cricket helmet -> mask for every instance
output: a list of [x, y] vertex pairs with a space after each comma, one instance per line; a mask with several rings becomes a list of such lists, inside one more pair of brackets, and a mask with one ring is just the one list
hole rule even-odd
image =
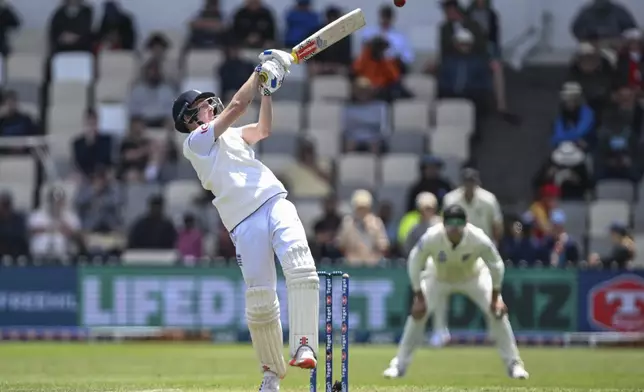
[[[208, 99], [212, 101], [209, 104], [213, 107], [215, 115], [220, 114], [223, 109], [223, 105], [220, 99], [213, 92], [201, 92], [197, 90], [189, 90], [184, 92], [175, 99], [172, 108], [172, 116], [176, 130], [181, 133], [190, 133], [190, 131], [185, 124], [195, 118], [198, 112], [198, 108], [191, 108], [192, 105], [199, 100], [204, 99]], [[185, 120], [187, 116], [189, 120]]]

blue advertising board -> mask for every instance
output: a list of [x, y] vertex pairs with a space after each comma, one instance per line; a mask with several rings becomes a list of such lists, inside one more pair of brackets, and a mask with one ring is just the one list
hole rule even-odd
[[77, 276], [76, 268], [71, 267], [0, 267], [0, 327], [33, 327], [74, 326], [78, 325]]
[[595, 271], [578, 271], [578, 300], [579, 308], [578, 312], [579, 330], [584, 331], [640, 332], [644, 332], [644, 271], [633, 272]]

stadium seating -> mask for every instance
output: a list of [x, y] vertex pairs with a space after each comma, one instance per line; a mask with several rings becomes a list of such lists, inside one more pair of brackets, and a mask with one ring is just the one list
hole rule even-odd
[[629, 224], [629, 205], [623, 201], [601, 200], [590, 203], [590, 228], [589, 232], [591, 236], [605, 236], [608, 232], [610, 225], [616, 222], [627, 225]]
[[331, 75], [327, 76], [317, 76], [312, 79], [311, 86], [311, 101], [345, 100], [349, 98], [350, 89], [350, 85], [348, 81], [345, 77], [338, 75]]
[[363, 186], [371, 189], [375, 187], [377, 182], [376, 178], [377, 174], [377, 157], [372, 155], [360, 154], [346, 154], [338, 158], [338, 172], [337, 185], [344, 185]]
[[381, 159], [382, 175], [382, 185], [397, 185], [403, 189], [408, 186], [416, 180], [416, 174], [418, 171], [420, 159], [419, 155], [413, 154], [390, 154], [385, 156]]
[[430, 125], [429, 107], [428, 102], [412, 100], [408, 101], [404, 100], [393, 103], [393, 115], [394, 129], [398, 130], [417, 129], [428, 129]]
[[469, 101], [462, 99], [442, 99], [437, 102], [436, 109], [436, 128], [440, 129], [445, 128], [463, 129], [469, 133], [473, 132], [475, 121], [474, 105]]
[[613, 200], [620, 200], [629, 203], [634, 202], [634, 189], [631, 181], [623, 180], [602, 180], [597, 183], [596, 188], [596, 196], [598, 199]]

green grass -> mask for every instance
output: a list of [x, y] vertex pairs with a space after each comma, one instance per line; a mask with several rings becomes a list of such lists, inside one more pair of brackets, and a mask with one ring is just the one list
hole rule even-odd
[[[85, 343], [71, 344], [12, 343], [0, 345], [0, 392], [175, 392], [256, 391], [261, 378], [252, 349], [247, 345], [171, 344], [142, 343], [138, 344]], [[439, 350], [423, 349], [418, 352], [406, 378], [399, 380], [383, 380], [381, 373], [395, 352], [394, 346], [352, 346], [350, 357], [350, 392], [455, 391], [515, 391], [519, 392], [560, 391], [644, 391], [644, 350], [595, 349], [522, 348], [522, 355], [531, 378], [525, 381], [508, 379], [494, 348], [450, 348]], [[292, 369], [282, 384], [282, 391], [308, 391], [308, 372]], [[324, 372], [322, 367], [318, 373], [319, 391], [323, 391]], [[337, 379], [340, 373], [337, 365], [334, 373]]]

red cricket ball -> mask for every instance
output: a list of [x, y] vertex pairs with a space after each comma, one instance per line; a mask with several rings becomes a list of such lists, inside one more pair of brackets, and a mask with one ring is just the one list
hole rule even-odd
[[403, 7], [405, 5], [406, 1], [407, 0], [394, 0], [394, 5], [397, 7]]

